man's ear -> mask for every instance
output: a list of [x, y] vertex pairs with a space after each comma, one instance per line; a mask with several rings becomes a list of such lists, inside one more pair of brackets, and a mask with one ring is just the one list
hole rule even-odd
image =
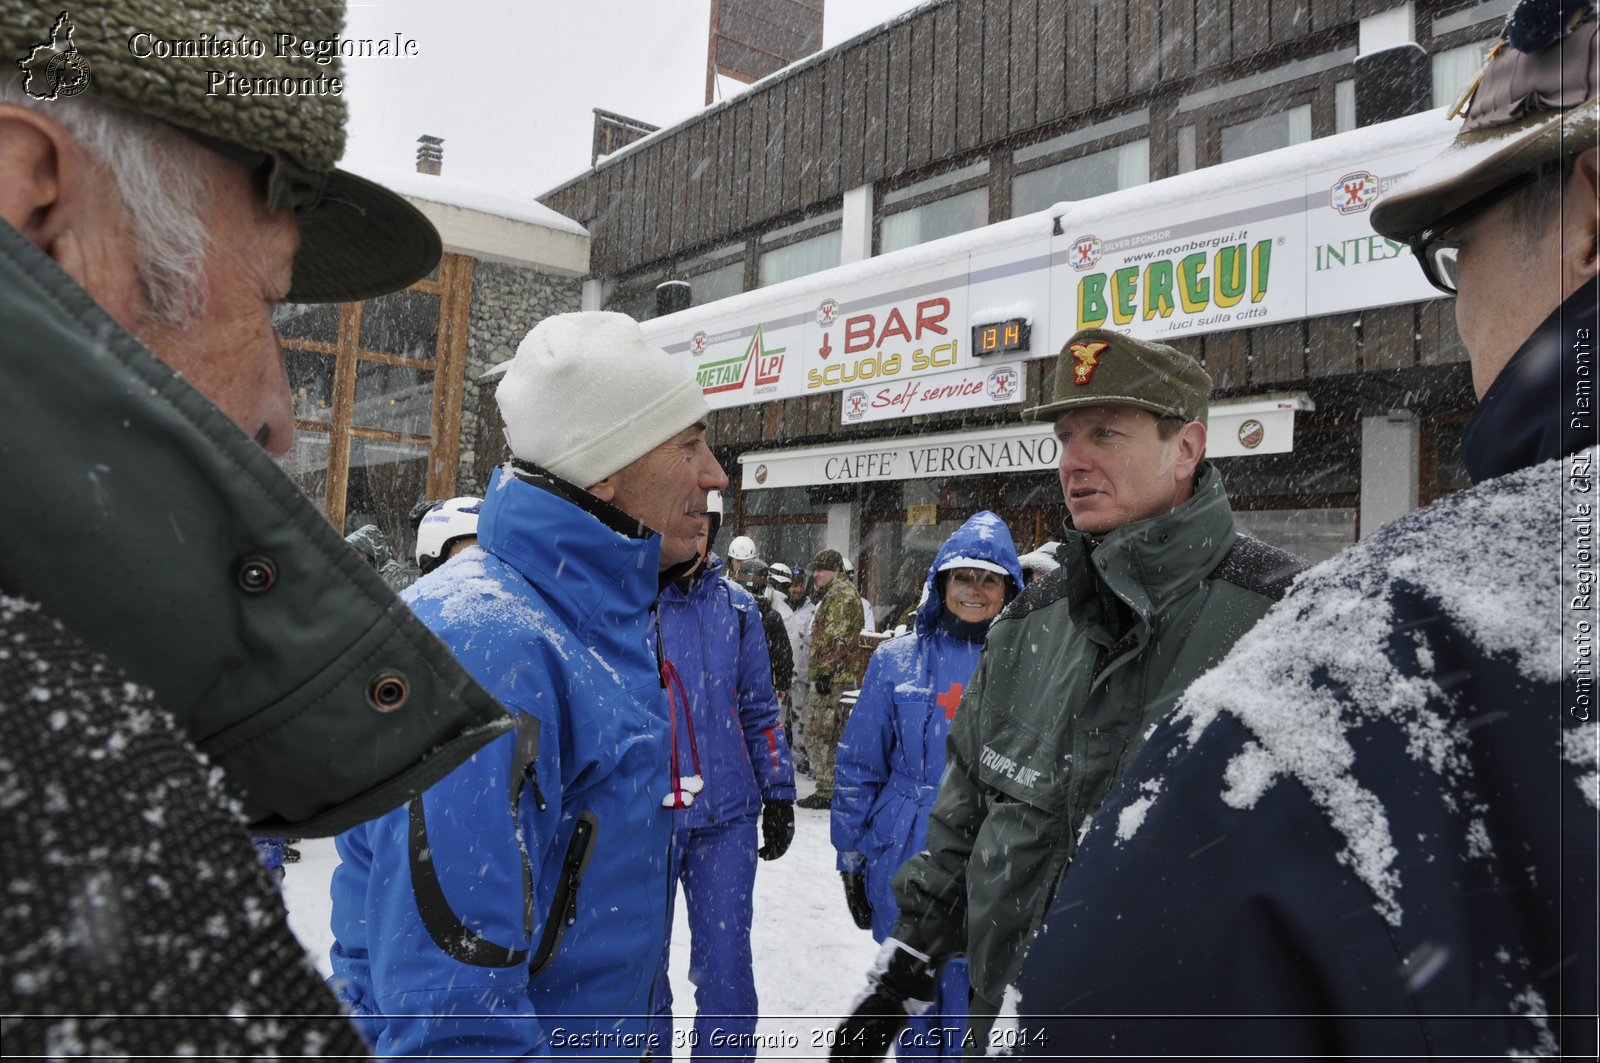
[[1179, 482], [1188, 482], [1204, 455], [1207, 441], [1207, 430], [1205, 425], [1197, 421], [1190, 421], [1181, 427], [1176, 434], [1178, 446], [1174, 472]]
[[585, 490], [604, 502], [610, 503], [614, 501], [616, 490], [614, 482], [614, 475], [591, 485]]
[[1565, 289], [1569, 294], [1600, 272], [1600, 148], [1591, 148], [1578, 155], [1563, 198], [1563, 238], [1562, 255]]
[[59, 203], [61, 195], [62, 141], [66, 134], [59, 124], [30, 108], [0, 102], [0, 217], [42, 248], [47, 246], [52, 211]]

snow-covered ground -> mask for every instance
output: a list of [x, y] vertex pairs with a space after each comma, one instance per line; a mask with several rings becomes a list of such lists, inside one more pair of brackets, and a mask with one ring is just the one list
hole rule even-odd
[[[758, 1024], [759, 1056], [765, 1059], [827, 1056], [825, 1036], [862, 988], [876, 949], [869, 932], [857, 929], [848, 914], [828, 835], [828, 812], [796, 809], [796, 839], [784, 858], [759, 864], [755, 892], [755, 918], [752, 939], [757, 987], [762, 1016]], [[284, 894], [292, 927], [326, 976], [329, 971], [329, 881], [338, 859], [331, 840], [306, 840], [298, 845], [304, 859], [287, 867]], [[679, 894], [670, 971], [678, 1030], [687, 1031], [693, 1019], [693, 989], [687, 978], [688, 931]], [[801, 795], [811, 791], [808, 780], [800, 780]]]

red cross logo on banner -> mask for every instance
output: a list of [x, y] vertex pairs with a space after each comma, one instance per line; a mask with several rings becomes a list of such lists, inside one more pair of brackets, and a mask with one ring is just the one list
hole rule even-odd
[[947, 720], [953, 719], [964, 690], [964, 684], [954, 681], [947, 690], [937, 696], [935, 700], [937, 705], [945, 709], [945, 715]]

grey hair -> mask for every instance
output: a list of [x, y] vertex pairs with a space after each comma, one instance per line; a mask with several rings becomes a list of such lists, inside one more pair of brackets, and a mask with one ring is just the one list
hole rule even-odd
[[210, 193], [205, 156], [206, 149], [165, 123], [141, 114], [88, 101], [44, 103], [27, 96], [14, 81], [0, 84], [0, 100], [28, 107], [48, 116], [68, 131], [111, 179], [130, 221], [137, 247], [136, 275], [150, 310], [155, 317], [176, 326], [188, 325], [204, 311], [205, 265], [212, 242], [207, 223]]
[[1515, 238], [1524, 251], [1534, 251], [1561, 209], [1561, 201], [1568, 181], [1574, 173], [1577, 153], [1546, 160], [1536, 169], [1533, 183], [1512, 198], [1512, 213]]

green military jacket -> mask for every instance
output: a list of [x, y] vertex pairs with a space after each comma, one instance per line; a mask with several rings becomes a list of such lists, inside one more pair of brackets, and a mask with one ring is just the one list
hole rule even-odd
[[208, 400], [144, 348], [31, 242], [0, 221], [0, 359], [7, 385], [0, 389], [0, 493], [7, 515], [0, 523], [0, 590], [35, 603], [136, 682], [150, 687], [190, 740], [218, 766], [257, 834], [302, 836], [333, 834], [399, 806], [516, 723], [468, 675], [265, 452]]
[[831, 677], [835, 690], [841, 691], [858, 683], [861, 678], [856, 669], [856, 650], [859, 637], [864, 625], [864, 613], [859, 593], [849, 579], [838, 573], [828, 585], [813, 618], [808, 660], [809, 678]]
[[[1071, 530], [1056, 554], [1062, 568], [1036, 581], [1004, 611], [991, 628], [972, 682], [962, 698], [947, 740], [947, 769], [928, 823], [926, 850], [904, 864], [893, 882], [900, 915], [893, 935], [939, 960], [965, 952], [976, 995], [996, 1006], [1020, 968], [1022, 957], [1076, 848], [1081, 828], [1134, 757], [1151, 725], [1171, 710], [1188, 684], [1216, 663], [1282, 594], [1303, 561], [1237, 532], [1219, 473], [1206, 462], [1193, 497], [1168, 514], [1115, 529], [1098, 542]], [[1118, 639], [1102, 615], [1101, 582], [1133, 612], [1133, 624]]]

